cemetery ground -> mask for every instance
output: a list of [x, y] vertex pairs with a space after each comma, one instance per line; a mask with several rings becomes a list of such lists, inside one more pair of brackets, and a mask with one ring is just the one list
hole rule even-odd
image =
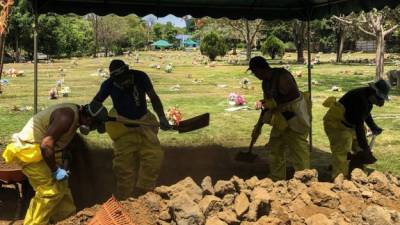
[[[198, 52], [164, 51], [157, 51], [140, 52], [139, 62], [132, 56], [114, 57], [124, 60], [132, 68], [144, 71], [149, 75], [166, 111], [176, 105], [182, 113], [184, 119], [206, 112], [211, 114], [210, 126], [197, 131], [181, 134], [171, 131], [160, 131], [160, 138], [163, 146], [179, 149], [187, 147], [191, 148], [213, 146], [226, 149], [246, 149], [250, 141], [251, 131], [261, 111], [255, 110], [255, 102], [263, 97], [260, 81], [246, 71], [247, 67], [244, 56], [239, 54], [237, 63], [229, 63], [228, 57], [220, 58], [214, 63], [207, 64], [207, 59]], [[332, 54], [320, 54], [320, 64], [315, 64], [312, 69], [313, 91], [313, 144], [315, 151], [321, 153], [312, 159], [313, 167], [327, 166], [329, 162], [329, 144], [323, 128], [322, 119], [327, 110], [321, 103], [329, 96], [340, 97], [350, 89], [365, 86], [375, 78], [375, 66], [371, 63], [375, 55], [364, 53], [344, 53], [344, 63], [337, 64], [331, 62], [336, 56]], [[103, 79], [98, 70], [108, 71], [108, 65], [113, 58], [77, 58], [56, 60], [50, 63], [39, 62], [39, 89], [38, 106], [39, 110], [51, 105], [66, 102], [84, 104], [90, 101], [98, 90]], [[3, 87], [4, 93], [0, 97], [0, 147], [4, 147], [9, 141], [12, 134], [19, 131], [33, 114], [33, 64], [29, 63], [5, 64], [4, 72], [11, 68], [24, 71], [24, 75], [17, 77], [3, 76], [3, 79], [9, 79], [9, 84]], [[378, 138], [373, 150], [379, 159], [372, 167], [382, 171], [391, 171], [400, 176], [400, 142], [398, 135], [400, 128], [400, 103], [399, 90], [392, 90], [391, 99], [383, 108], [375, 107], [372, 112], [375, 122], [385, 130]], [[303, 64], [295, 64], [296, 53], [286, 53], [283, 59], [269, 60], [272, 67], [287, 67], [294, 75], [301, 90], [307, 91], [307, 67]], [[225, 110], [230, 107], [226, 98], [232, 92], [243, 95], [249, 109], [230, 112]], [[68, 97], [60, 97], [54, 100], [48, 99], [48, 91], [64, 78], [62, 86], [70, 86], [71, 92]], [[269, 136], [270, 127], [266, 124], [256, 144], [256, 152], [262, 156], [268, 154], [264, 148]], [[101, 135], [92, 132], [87, 138], [99, 146], [111, 146], [111, 142], [106, 133]], [[400, 56], [393, 54], [386, 54], [385, 72], [396, 68], [396, 59], [400, 60]], [[242, 88], [240, 82], [245, 78], [250, 79], [248, 89]], [[170, 73], [165, 72], [164, 67], [171, 62], [174, 70]], [[369, 62], [357, 63], [345, 63], [359, 60], [368, 58]], [[104, 103], [107, 108], [111, 109], [111, 98]], [[331, 91], [333, 86], [340, 87], [340, 91]], [[313, 53], [312, 60], [317, 56]], [[195, 160], [208, 160], [196, 158]], [[149, 109], [153, 109], [149, 103]]]

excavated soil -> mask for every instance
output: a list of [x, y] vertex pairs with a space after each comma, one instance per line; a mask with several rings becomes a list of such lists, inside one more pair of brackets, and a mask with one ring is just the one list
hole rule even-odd
[[[268, 172], [264, 148], [256, 148], [255, 152], [260, 156], [252, 163], [237, 162], [234, 158], [237, 152], [246, 150], [246, 147], [233, 149], [220, 146], [201, 146], [199, 147], [166, 147], [165, 157], [155, 192], [146, 194], [138, 199], [129, 199], [121, 203], [136, 224], [205, 224], [209, 225], [240, 224], [297, 224], [301, 225], [322, 224], [379, 224], [373, 222], [376, 213], [382, 224], [400, 224], [399, 213], [400, 195], [398, 178], [389, 174], [385, 175], [378, 173], [349, 181], [338, 180], [334, 183], [320, 182], [329, 180], [328, 162], [331, 154], [316, 149], [311, 153], [312, 166], [318, 170], [318, 183], [316, 172], [306, 175], [297, 174], [297, 178], [287, 181], [273, 182], [265, 178]], [[77, 135], [69, 147], [73, 156], [71, 171], [69, 182], [79, 213], [58, 224], [86, 225], [97, 211], [98, 204], [102, 204], [110, 198], [115, 188], [115, 181], [112, 170], [112, 149], [107, 147], [88, 144]], [[14, 194], [0, 188], [0, 224], [12, 221], [17, 200]], [[23, 218], [23, 212], [19, 219]], [[335, 223], [330, 221], [340, 221]]]
[[[277, 225], [284, 224], [307, 225], [345, 225], [349, 224], [364, 225], [393, 225], [400, 224], [400, 185], [399, 178], [390, 174], [385, 174], [375, 171], [368, 176], [360, 170], [356, 169], [351, 180], [344, 180], [342, 176], [337, 178], [334, 183], [318, 182], [317, 170], [308, 170], [297, 172], [292, 180], [273, 182], [269, 178], [259, 179], [255, 177], [245, 180], [235, 176], [228, 180], [219, 180], [213, 183], [210, 177], [204, 178], [200, 185], [188, 177], [171, 186], [161, 186], [137, 199], [132, 198], [122, 202], [124, 208], [135, 224], [146, 225], [160, 224], [193, 225], [197, 224], [216, 225], [238, 224], [249, 225]], [[76, 215], [57, 224], [62, 225], [81, 225], [86, 224], [94, 217], [99, 205], [80, 212]]]
[[5, 164], [4, 159], [1, 157], [2, 153], [1, 148], [0, 151], [0, 170], [18, 170], [22, 168], [17, 164], [15, 163]]

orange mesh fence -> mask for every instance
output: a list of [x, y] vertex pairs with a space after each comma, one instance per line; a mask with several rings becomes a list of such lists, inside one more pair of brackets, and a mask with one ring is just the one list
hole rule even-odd
[[88, 224], [89, 225], [135, 225], [124, 208], [122, 206], [120, 202], [116, 200], [114, 196], [113, 196], [105, 203], [104, 203], [96, 213], [94, 217]]

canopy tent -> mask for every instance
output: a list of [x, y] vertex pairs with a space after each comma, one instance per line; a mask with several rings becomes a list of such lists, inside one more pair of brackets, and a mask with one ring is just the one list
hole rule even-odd
[[171, 44], [167, 41], [163, 40], [159, 40], [151, 44], [152, 46], [160, 48], [167, 48], [172, 46], [172, 44]]
[[209, 1], [205, 0], [39, 0], [28, 0], [32, 2], [37, 1], [37, 12], [42, 13], [53, 12], [61, 14], [70, 13], [75, 13], [80, 15], [84, 15], [88, 13], [96, 13], [97, 15], [116, 14], [122, 16], [133, 13], [139, 16], [144, 16], [148, 14], [154, 14], [159, 17], [171, 14], [180, 17], [187, 15], [191, 15], [196, 18], [205, 16], [218, 17], [227, 17], [233, 19], [245, 18], [250, 19], [254, 19], [259, 18], [268, 20], [277, 19], [283, 19], [285, 20], [297, 18], [302, 20], [323, 18], [335, 14], [347, 14], [353, 11], [368, 10], [375, 8], [382, 8], [387, 5], [393, 7], [398, 4], [399, 0], [213, 0]]
[[[34, 112], [37, 113], [37, 13], [43, 13], [52, 12], [61, 14], [72, 13], [82, 15], [90, 13], [95, 13], [99, 15], [115, 14], [122, 16], [134, 13], [139, 16], [144, 16], [150, 14], [154, 14], [159, 17], [171, 14], [178, 16], [190, 15], [196, 18], [207, 16], [216, 18], [225, 17], [232, 19], [254, 19], [258, 18], [266, 20], [272, 20], [279, 19], [283, 20], [298, 19], [307, 21], [307, 34], [310, 38], [310, 20], [322, 18], [340, 14], [348, 14], [352, 12], [364, 11], [368, 11], [374, 8], [380, 9], [386, 6], [394, 7], [400, 4], [399, 0], [212, 0], [208, 1], [204, 0], [39, 0], [29, 0], [32, 4], [35, 12], [34, 41], [34, 57], [35, 61], [34, 70]], [[311, 101], [311, 64], [310, 39], [309, 37], [307, 45], [308, 51], [308, 91]], [[312, 130], [310, 127], [310, 151], [312, 148]]]
[[188, 39], [183, 42], [183, 43], [185, 47], [197, 47], [198, 43], [192, 40], [192, 39]]

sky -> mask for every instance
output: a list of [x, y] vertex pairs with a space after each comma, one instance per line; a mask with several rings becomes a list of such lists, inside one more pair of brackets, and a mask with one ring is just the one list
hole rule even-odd
[[164, 17], [157, 17], [152, 14], [143, 17], [143, 19], [148, 20], [156, 20], [158, 23], [165, 24], [168, 22], [170, 22], [176, 27], [184, 27], [186, 26], [185, 22], [182, 18], [178, 17], [175, 16], [170, 14]]

